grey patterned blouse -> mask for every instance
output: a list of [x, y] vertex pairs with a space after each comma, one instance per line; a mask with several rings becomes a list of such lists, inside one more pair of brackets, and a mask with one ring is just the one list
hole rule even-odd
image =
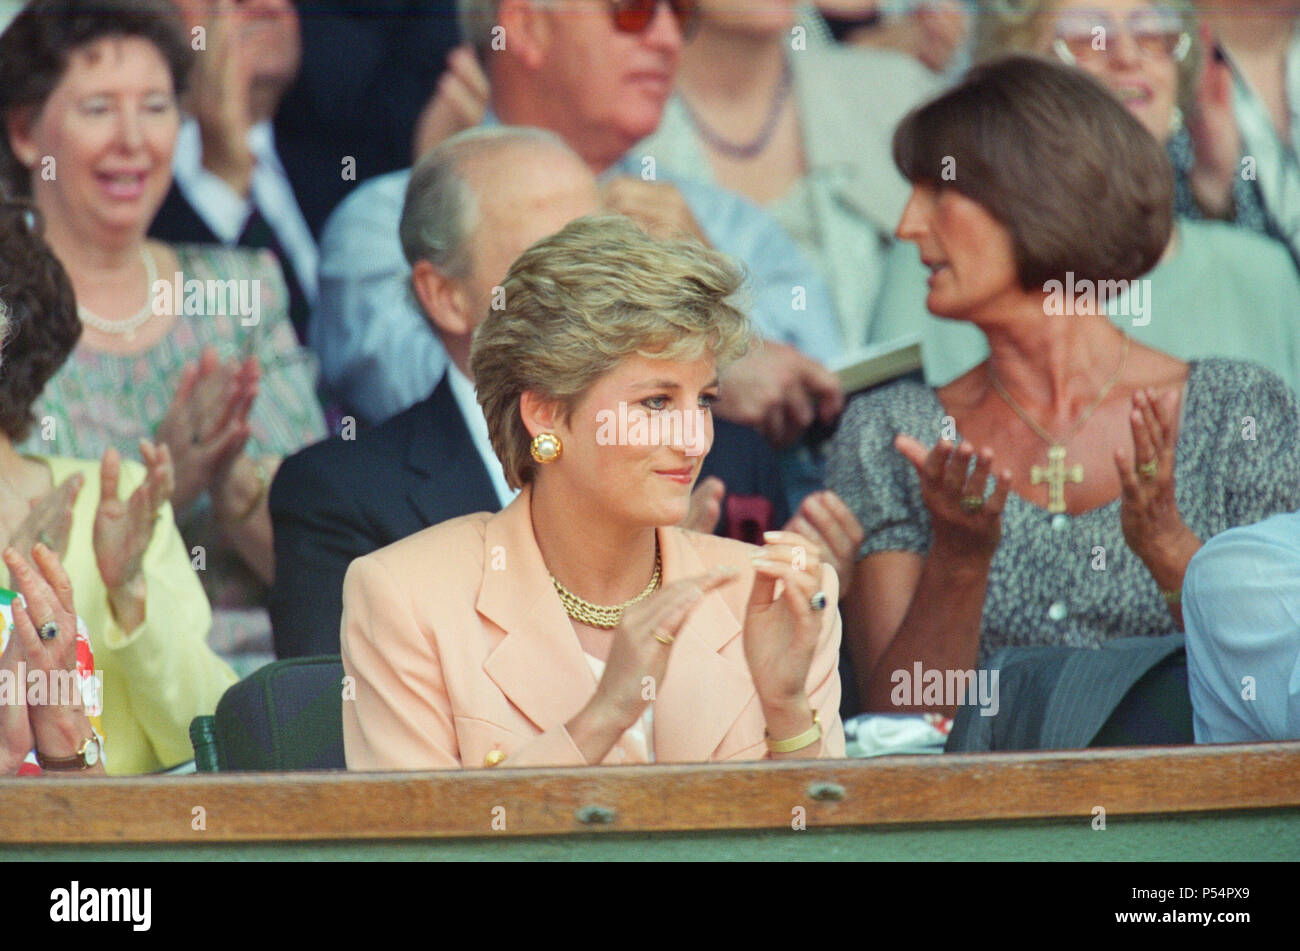
[[[1110, 637], [1167, 635], [1177, 630], [1156, 584], [1139, 558], [1128, 548], [1121, 529], [1118, 500], [1079, 515], [1053, 514], [1011, 493], [1004, 512], [1002, 538], [992, 564], [982, 623], [979, 662], [1005, 646], [1058, 645], [1095, 648]], [[1176, 498], [1183, 519], [1202, 541], [1235, 526], [1254, 523], [1273, 514], [1300, 510], [1300, 413], [1295, 396], [1277, 376], [1253, 363], [1215, 358], [1190, 362], [1175, 461]], [[851, 399], [829, 450], [827, 484], [851, 507], [866, 532], [858, 557], [886, 550], [926, 553], [931, 539], [931, 524], [914, 467], [892, 446], [896, 434], [907, 433], [929, 446], [938, 441], [945, 412], [931, 387], [906, 379]]]

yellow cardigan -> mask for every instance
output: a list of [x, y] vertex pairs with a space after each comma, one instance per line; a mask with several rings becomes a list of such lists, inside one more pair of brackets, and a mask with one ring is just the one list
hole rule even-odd
[[[79, 471], [85, 478], [74, 507], [67, 554], [63, 561], [73, 586], [77, 613], [85, 620], [94, 654], [95, 669], [102, 674], [103, 726], [107, 771], [113, 775], [140, 774], [174, 766], [194, 757], [187, 729], [193, 716], [211, 714], [223, 692], [238, 679], [230, 668], [206, 644], [211, 622], [210, 608], [168, 504], [163, 507], [142, 564], [147, 585], [145, 622], [128, 635], [113, 619], [106, 590], [96, 565], [92, 541], [93, 525], [100, 494], [99, 462], [58, 457], [31, 457], [49, 465], [55, 486]], [[137, 462], [122, 460], [119, 493], [125, 499], [145, 479], [145, 469]], [[0, 564], [5, 586], [10, 587], [7, 568]]]

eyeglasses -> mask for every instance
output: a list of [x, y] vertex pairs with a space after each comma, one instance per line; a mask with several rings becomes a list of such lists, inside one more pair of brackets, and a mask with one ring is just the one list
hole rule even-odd
[[[639, 35], [647, 30], [655, 18], [660, 0], [608, 0], [615, 28], [620, 32]], [[666, 0], [683, 36], [689, 35], [695, 23], [697, 11], [697, 0]]]
[[[1061, 16], [1056, 23], [1053, 51], [1065, 62], [1075, 64], [1108, 56], [1121, 31], [1112, 15], [1103, 11], [1072, 11]], [[1165, 8], [1153, 7], [1133, 11], [1127, 18], [1127, 33], [1142, 56], [1149, 59], [1170, 58], [1180, 64], [1191, 50], [1192, 38], [1178, 12]]]

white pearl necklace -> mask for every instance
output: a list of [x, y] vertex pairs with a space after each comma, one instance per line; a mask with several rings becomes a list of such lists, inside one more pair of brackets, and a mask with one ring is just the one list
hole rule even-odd
[[141, 257], [146, 270], [147, 295], [145, 304], [137, 313], [124, 320], [107, 320], [78, 304], [78, 314], [83, 323], [103, 333], [116, 336], [123, 336], [129, 341], [133, 339], [136, 331], [146, 323], [153, 315], [154, 286], [158, 276], [155, 258], [146, 246], [141, 245]]

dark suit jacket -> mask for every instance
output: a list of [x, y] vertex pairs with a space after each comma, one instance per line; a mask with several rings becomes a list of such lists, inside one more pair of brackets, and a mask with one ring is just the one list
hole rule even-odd
[[[435, 524], [475, 512], [499, 512], [500, 502], [444, 375], [431, 397], [350, 441], [334, 436], [284, 459], [270, 489], [269, 505], [273, 521], [276, 568], [269, 604], [277, 658], [338, 653], [344, 576], [351, 561]], [[712, 474], [724, 480], [730, 497], [762, 496], [771, 502], [770, 527], [779, 528], [789, 517], [776, 456], [756, 432], [716, 419], [714, 446], [702, 464], [700, 479]], [[720, 519], [719, 534], [725, 533], [727, 518]]]
[[[318, 238], [327, 216], [357, 183], [371, 177], [411, 166], [415, 122], [434, 90], [449, 51], [459, 40], [453, 0], [298, 0], [304, 55], [297, 80], [285, 96], [275, 118], [277, 147], [310, 228]], [[355, 176], [345, 179], [343, 160], [349, 157], [355, 160]]]

